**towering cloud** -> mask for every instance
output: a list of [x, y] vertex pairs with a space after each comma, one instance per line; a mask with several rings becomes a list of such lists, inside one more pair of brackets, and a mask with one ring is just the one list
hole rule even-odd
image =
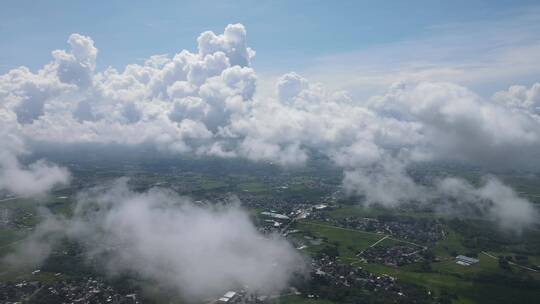
[[68, 42], [71, 47], [71, 51], [69, 53], [62, 50], [57, 50], [52, 53], [55, 60], [54, 67], [58, 78], [61, 82], [74, 84], [80, 87], [86, 87], [92, 84], [93, 78], [93, 73], [96, 63], [97, 50], [94, 46], [94, 42], [91, 38], [77, 34], [73, 34], [69, 37]]
[[122, 72], [112, 68], [101, 71], [94, 70], [98, 51], [89, 37], [73, 34], [68, 41], [70, 50], [53, 52], [53, 61], [34, 74], [23, 66], [0, 76], [0, 114], [2, 127], [16, 129], [21, 138], [36, 143], [53, 143], [59, 145], [87, 143], [138, 145], [151, 144], [164, 151], [223, 157], [242, 157], [257, 161], [271, 161], [286, 166], [303, 164], [314, 150], [322, 153], [344, 170], [344, 186], [352, 193], [364, 194], [369, 201], [393, 205], [412, 199], [423, 201], [431, 197], [408, 176], [407, 168], [416, 162], [449, 160], [499, 168], [540, 168], [540, 118], [538, 110], [538, 83], [530, 87], [514, 86], [505, 92], [498, 92], [490, 99], [483, 98], [466, 88], [451, 83], [405, 82], [395, 84], [385, 92], [361, 102], [355, 101], [345, 92], [330, 92], [320, 84], [315, 84], [295, 73], [288, 73], [277, 80], [275, 97], [266, 99], [256, 99], [257, 75], [250, 65], [255, 52], [248, 47], [246, 30], [241, 24], [227, 26], [223, 34], [204, 32], [197, 40], [197, 52], [182, 51], [172, 56], [152, 56], [142, 64], [130, 64]]

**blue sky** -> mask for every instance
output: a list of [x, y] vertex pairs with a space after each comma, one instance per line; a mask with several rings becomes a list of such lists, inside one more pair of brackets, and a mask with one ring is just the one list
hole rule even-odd
[[[409, 45], [409, 52], [436, 43], [440, 48], [438, 55], [431, 52], [424, 54], [431, 63], [445, 67], [450, 63], [455, 64], [474, 60], [480, 50], [500, 47], [505, 38], [490, 40], [488, 36], [503, 35], [514, 37], [516, 32], [524, 36], [518, 43], [528, 45], [538, 43], [540, 35], [537, 24], [538, 1], [439, 1], [435, 0], [417, 1], [305, 1], [113, 1], [19, 1], [2, 1], [0, 12], [0, 74], [21, 64], [35, 70], [50, 60], [50, 50], [65, 48], [67, 37], [72, 33], [80, 33], [93, 38], [100, 52], [97, 59], [98, 71], [110, 66], [121, 68], [127, 64], [142, 61], [149, 56], [164, 53], [173, 54], [183, 49], [194, 50], [196, 37], [203, 31], [212, 30], [218, 33], [229, 23], [242, 23], [247, 27], [249, 45], [258, 52], [253, 64], [260, 75], [270, 77], [292, 70], [303, 72], [313, 79], [328, 82], [330, 86], [349, 89], [356, 84], [331, 83], [334, 76], [349, 77], [368, 71], [378, 73], [391, 72], [383, 60], [399, 60], [395, 67], [418, 62], [418, 58], [403, 58], [403, 44]], [[536, 70], [511, 76], [527, 84], [537, 78]], [[490, 90], [506, 84], [507, 80], [494, 80], [494, 84], [471, 84], [482, 90]], [[382, 59], [371, 57], [388, 52]], [[380, 66], [372, 66], [380, 60]], [[462, 48], [468, 44], [471, 48]]]

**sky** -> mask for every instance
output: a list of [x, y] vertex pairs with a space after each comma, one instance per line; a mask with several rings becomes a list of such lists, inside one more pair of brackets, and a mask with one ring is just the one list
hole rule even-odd
[[[153, 54], [173, 54], [183, 49], [193, 50], [193, 40], [204, 30], [219, 31], [230, 23], [241, 23], [248, 29], [250, 46], [259, 52], [252, 63], [262, 80], [271, 79], [290, 71], [304, 72], [314, 80], [321, 81], [336, 89], [346, 89], [366, 95], [395, 80], [389, 64], [400, 65], [401, 70], [412, 62], [424, 61], [423, 69], [431, 71], [451, 67], [478, 59], [489, 49], [495, 56], [504, 51], [501, 43], [492, 39], [494, 35], [520, 36], [519, 44], [528, 48], [539, 43], [540, 36], [538, 11], [540, 7], [537, 1], [386, 1], [230, 1], [63, 1], [4, 1], [0, 13], [0, 74], [23, 64], [34, 71], [50, 60], [50, 51], [64, 45], [69, 34], [78, 33], [92, 37], [101, 51], [96, 64], [99, 71], [111, 66], [120, 69], [130, 63], [140, 63]], [[480, 81], [475, 79], [463, 81], [486, 93], [508, 85], [508, 73], [501, 68], [494, 79]], [[537, 69], [516, 72], [524, 83], [531, 84], [534, 80], [531, 74], [539, 75]], [[442, 78], [449, 76], [436, 74]]]

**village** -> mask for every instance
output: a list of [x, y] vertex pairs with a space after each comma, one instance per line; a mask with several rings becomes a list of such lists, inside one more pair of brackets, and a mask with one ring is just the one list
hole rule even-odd
[[[45, 283], [38, 281], [28, 281], [24, 280], [16, 283], [9, 282], [5, 283], [0, 282], [0, 303], [11, 304], [22, 303], [35, 298], [40, 299], [40, 303], [94, 303], [127, 304], [137, 304], [141, 303], [139, 294], [135, 291], [127, 293], [122, 293], [116, 290], [99, 278], [88, 277], [80, 280], [66, 280], [58, 279], [50, 283]], [[39, 275], [39, 269], [33, 272], [34, 277]], [[60, 277], [63, 275], [59, 273], [54, 276]]]

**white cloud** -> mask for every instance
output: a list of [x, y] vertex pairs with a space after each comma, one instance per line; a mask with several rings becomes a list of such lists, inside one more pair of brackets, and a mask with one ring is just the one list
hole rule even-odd
[[36, 197], [45, 195], [50, 190], [57, 186], [66, 185], [70, 182], [70, 174], [68, 170], [43, 160], [39, 160], [27, 165], [20, 164], [19, 156], [27, 153], [24, 144], [12, 129], [8, 132], [8, 130], [1, 130], [0, 135], [0, 190], [4, 190], [21, 197]]
[[284, 103], [288, 102], [292, 102], [294, 98], [296, 98], [303, 90], [307, 89], [309, 85], [308, 81], [299, 75], [293, 72], [294, 73], [288, 73], [279, 78], [276, 87], [278, 96], [280, 101]]
[[230, 61], [231, 65], [238, 65], [242, 67], [250, 65], [251, 58], [255, 55], [254, 51], [247, 47], [246, 40], [246, 31], [243, 25], [239, 24], [233, 24], [226, 27], [223, 35], [216, 35], [212, 32], [208, 31], [201, 34], [197, 39], [198, 45], [199, 55], [204, 56], [218, 52], [225, 52]]
[[65, 83], [75, 84], [81, 87], [91, 86], [93, 73], [96, 64], [97, 50], [94, 46], [94, 42], [91, 38], [77, 34], [73, 34], [69, 37], [68, 42], [71, 47], [71, 51], [67, 52], [60, 50], [53, 51], [52, 54], [55, 60], [55, 69], [59, 80]]
[[529, 88], [524, 86], [518, 85], [511, 86], [507, 91], [501, 91], [496, 93], [493, 98], [496, 101], [513, 108], [523, 109], [522, 110], [540, 115], [540, 83], [536, 83]]
[[[395, 86], [386, 94], [371, 98], [371, 107], [383, 115], [406, 121], [414, 121], [421, 124], [421, 132], [424, 138], [423, 145], [431, 151], [436, 158], [455, 159], [492, 166], [508, 165], [512, 167], [538, 165], [538, 160], [536, 154], [540, 149], [540, 118], [535, 112], [518, 110], [514, 107], [483, 99], [466, 88], [449, 83], [434, 83], [422, 82], [410, 84], [404, 83]], [[520, 158], [512, 158], [517, 153], [521, 154]]]
[[388, 207], [394, 207], [400, 204], [413, 201], [419, 203], [423, 203], [433, 198], [426, 188], [415, 183], [406, 173], [406, 166], [403, 161], [389, 157], [389, 158], [380, 161], [373, 165], [368, 167], [364, 166], [353, 169], [346, 170], [344, 174], [343, 187], [346, 192], [358, 195], [363, 195], [366, 200], [366, 204], [381, 204]]
[[43, 195], [55, 186], [68, 184], [70, 180], [70, 174], [66, 169], [42, 160], [32, 163], [26, 167], [20, 164], [16, 157], [12, 155], [2, 153], [0, 156], [0, 189], [4, 189], [19, 196], [29, 197]]

